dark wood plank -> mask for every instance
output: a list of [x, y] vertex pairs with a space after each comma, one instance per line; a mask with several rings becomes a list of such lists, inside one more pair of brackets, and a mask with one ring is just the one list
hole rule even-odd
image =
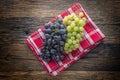
[[44, 71], [35, 71], [25, 72], [20, 71], [16, 72], [4, 72], [0, 73], [0, 79], [9, 80], [82, 80], [80, 79], [85, 80], [91, 80], [89, 79], [94, 80], [119, 80], [120, 78], [120, 72], [116, 72], [112, 71], [111, 72], [109, 71], [65, 71], [61, 74], [55, 77], [52, 77], [49, 75]]

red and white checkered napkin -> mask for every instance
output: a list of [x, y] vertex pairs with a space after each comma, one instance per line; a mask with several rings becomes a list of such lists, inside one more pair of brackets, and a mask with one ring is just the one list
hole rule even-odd
[[64, 60], [59, 62], [55, 61], [52, 61], [48, 63], [43, 60], [39, 57], [39, 54], [41, 54], [41, 48], [43, 45], [43, 41], [42, 41], [44, 37], [44, 33], [42, 31], [44, 28], [44, 26], [41, 26], [40, 29], [39, 29], [30, 35], [26, 40], [26, 42], [32, 50], [33, 52], [36, 56], [40, 62], [46, 70], [47, 72], [53, 76], [55, 76], [60, 73], [60, 72], [64, 70], [74, 63], [76, 61], [83, 56], [92, 49], [104, 39], [105, 37], [104, 35], [100, 30], [93, 22], [90, 18], [86, 13], [82, 7], [79, 3], [74, 4], [71, 8], [70, 8], [56, 17], [56, 18], [50, 21], [50, 22], [54, 22], [58, 17], [62, 17], [63, 18], [68, 15], [74, 12], [82, 11], [87, 19], [87, 23], [84, 27], [85, 31], [83, 40], [80, 42], [80, 46], [77, 50], [73, 51], [68, 55], [65, 56]]

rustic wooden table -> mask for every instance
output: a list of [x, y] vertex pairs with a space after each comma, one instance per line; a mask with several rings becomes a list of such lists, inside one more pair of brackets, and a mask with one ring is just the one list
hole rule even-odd
[[[90, 80], [120, 80], [120, 1], [118, 0], [66, 0], [0, 0], [0, 80]], [[76, 2], [80, 2], [85, 10], [106, 36], [106, 39], [99, 45], [85, 56], [59, 75], [55, 77], [51, 77], [48, 73], [46, 73], [39, 62], [25, 43], [24, 39], [25, 40], [27, 36], [36, 30], [42, 25], [52, 19], [59, 14], [74, 4]]]

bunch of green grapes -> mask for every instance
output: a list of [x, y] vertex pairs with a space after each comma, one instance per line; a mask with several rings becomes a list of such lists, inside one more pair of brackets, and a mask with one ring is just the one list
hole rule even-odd
[[67, 39], [65, 44], [64, 49], [67, 54], [73, 50], [76, 50], [79, 46], [79, 42], [81, 41], [84, 34], [84, 27], [86, 23], [86, 18], [85, 18], [83, 13], [81, 12], [78, 14], [72, 13], [69, 15], [64, 17], [63, 22], [66, 26], [67, 32]]

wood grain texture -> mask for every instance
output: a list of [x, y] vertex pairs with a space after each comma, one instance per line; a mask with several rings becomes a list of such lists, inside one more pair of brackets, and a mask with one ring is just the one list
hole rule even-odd
[[[0, 80], [90, 80], [119, 80], [120, 78], [120, 1], [118, 0], [1, 0], [0, 3]], [[83, 7], [88, 14], [96, 24], [102, 31], [105, 34], [106, 38], [103, 42], [81, 59], [79, 60], [65, 71], [64, 71], [59, 75], [55, 77], [51, 77], [50, 75], [45, 72], [41, 65], [32, 52], [25, 43], [25, 39], [28, 38], [26, 37], [36, 30], [42, 25], [52, 19], [59, 14], [74, 4], [76, 2], [80, 2]]]
[[119, 80], [120, 72], [108, 71], [65, 71], [61, 74], [56, 77], [52, 77], [47, 73], [44, 71], [37, 71], [23, 72], [19, 71], [17, 72], [8, 72], [0, 73], [0, 77], [1, 75], [0, 79], [11, 80], [9, 79], [14, 80], [84, 80], [82, 79], [86, 80], [90, 80], [88, 79], [95, 80], [114, 80], [112, 79], [117, 80]]

